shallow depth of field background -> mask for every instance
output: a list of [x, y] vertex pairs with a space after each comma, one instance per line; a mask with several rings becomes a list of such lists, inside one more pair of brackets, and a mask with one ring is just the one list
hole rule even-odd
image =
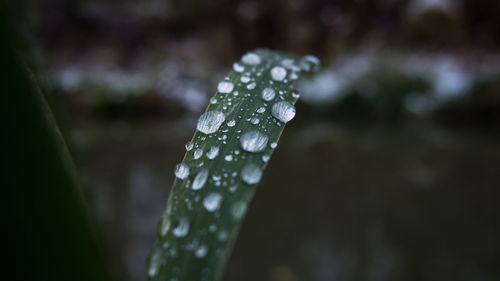
[[184, 145], [194, 133], [196, 119], [205, 108], [219, 81], [231, 70], [231, 64], [247, 51], [260, 47], [267, 47], [296, 55], [313, 54], [321, 59], [323, 67], [315, 77], [303, 79], [298, 86], [301, 94], [296, 117], [287, 127], [250, 207], [225, 275], [225, 280], [267, 280], [272, 281], [325, 280], [426, 280], [452, 281], [468, 280], [491, 281], [500, 279], [500, 2], [471, 0], [245, 1], [144, 0], [134, 1], [89, 0], [85, 1], [46, 0], [29, 2], [24, 11], [26, 31], [30, 36], [33, 58], [47, 96], [74, 156], [110, 267], [117, 280], [144, 281], [146, 260], [153, 246], [156, 224], [163, 210], [174, 178], [173, 168], [184, 156]]

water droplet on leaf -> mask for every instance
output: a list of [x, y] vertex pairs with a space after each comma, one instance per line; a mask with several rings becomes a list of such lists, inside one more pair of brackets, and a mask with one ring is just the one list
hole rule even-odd
[[203, 205], [208, 212], [213, 212], [217, 210], [220, 206], [222, 199], [223, 198], [221, 194], [214, 192], [212, 192], [205, 197], [203, 201]]
[[186, 179], [189, 175], [190, 170], [188, 165], [185, 164], [185, 163], [181, 163], [177, 165], [174, 173], [176, 177], [182, 180]]
[[197, 125], [197, 130], [203, 133], [207, 134], [211, 134], [216, 132], [220, 127], [225, 120], [225, 114], [219, 111], [209, 111], [204, 113], [203, 113], [198, 120]]
[[192, 185], [192, 189], [194, 190], [198, 190], [202, 188], [205, 184], [207, 180], [208, 176], [208, 169], [204, 168], [201, 170], [200, 170], [194, 179]]
[[251, 163], [244, 166], [241, 172], [241, 176], [242, 180], [248, 184], [255, 184], [259, 182], [262, 176], [262, 171], [260, 167], [255, 164]]
[[218, 83], [217, 90], [221, 93], [230, 93], [234, 88], [234, 84], [230, 81], [222, 81]]
[[281, 102], [276, 102], [272, 107], [272, 108], [271, 112], [274, 117], [283, 122], [286, 123], [293, 119], [296, 113], [296, 110], [294, 106], [290, 103], [286, 101], [279, 101]]
[[263, 150], [266, 146], [268, 141], [268, 137], [265, 135], [259, 132], [259, 131], [254, 130], [252, 131], [247, 132], [241, 136], [240, 140], [240, 144], [243, 150], [250, 152], [259, 152]]

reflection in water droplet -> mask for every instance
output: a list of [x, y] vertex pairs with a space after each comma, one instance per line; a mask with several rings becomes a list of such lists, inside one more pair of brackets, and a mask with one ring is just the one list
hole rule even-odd
[[218, 156], [219, 151], [219, 147], [217, 146], [212, 146], [206, 154], [207, 158], [212, 159], [213, 159]]
[[189, 175], [190, 170], [188, 166], [185, 163], [181, 163], [177, 165], [174, 173], [176, 177], [183, 180], [186, 179]]
[[252, 131], [247, 132], [241, 136], [240, 140], [240, 144], [243, 150], [250, 152], [259, 152], [263, 150], [266, 146], [268, 141], [268, 137], [258, 131], [254, 130]]
[[286, 123], [293, 119], [296, 113], [296, 110], [294, 106], [290, 103], [286, 101], [279, 101], [281, 102], [276, 102], [272, 107], [272, 108], [271, 112], [274, 117], [283, 122]]
[[245, 165], [241, 172], [241, 176], [242, 180], [248, 184], [255, 184], [259, 182], [262, 176], [262, 171], [260, 167], [252, 163]]
[[209, 111], [204, 113], [203, 113], [198, 120], [197, 125], [197, 130], [203, 133], [207, 134], [211, 134], [216, 132], [220, 127], [225, 120], [225, 114], [219, 111]]
[[202, 188], [205, 184], [207, 180], [208, 176], [208, 169], [204, 168], [201, 170], [200, 170], [193, 181], [192, 185], [192, 189], [194, 190], [198, 190]]
[[203, 201], [203, 205], [208, 212], [213, 212], [217, 210], [220, 206], [220, 204], [223, 198], [221, 194], [214, 192], [212, 192], [205, 197]]
[[271, 101], [275, 96], [275, 90], [271, 88], [266, 88], [262, 91], [261, 95], [263, 100], [267, 101]]
[[278, 81], [283, 81], [286, 76], [287, 72], [285, 68], [278, 66], [276, 66], [271, 69], [271, 76], [273, 80]]
[[187, 235], [189, 231], [189, 219], [188, 221], [187, 217], [182, 217], [180, 218], [179, 219], [177, 225], [173, 230], [172, 232], [174, 236], [179, 237], [183, 237]]
[[261, 63], [261, 59], [260, 56], [254, 53], [246, 53], [242, 58], [242, 62], [249, 65], [257, 65]]
[[232, 82], [228, 81], [222, 81], [218, 83], [217, 90], [221, 93], [230, 93], [234, 88], [234, 84]]

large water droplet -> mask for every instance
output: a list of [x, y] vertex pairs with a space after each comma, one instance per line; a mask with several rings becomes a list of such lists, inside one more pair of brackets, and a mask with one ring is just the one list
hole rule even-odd
[[204, 113], [203, 113], [198, 120], [197, 125], [197, 130], [203, 133], [207, 134], [211, 134], [217, 131], [225, 120], [225, 114], [219, 111], [209, 111]]
[[208, 212], [213, 212], [217, 210], [220, 206], [222, 199], [223, 198], [221, 194], [214, 192], [212, 192], [205, 197], [203, 201], [203, 205]]
[[187, 217], [182, 217], [180, 218], [179, 219], [177, 225], [172, 231], [173, 235], [177, 237], [183, 237], [187, 235], [189, 231], [189, 221]]
[[271, 88], [266, 88], [262, 91], [261, 95], [263, 100], [268, 101], [270, 101], [274, 99], [275, 95], [275, 90]]
[[208, 176], [208, 169], [204, 168], [201, 170], [200, 170], [193, 181], [192, 185], [192, 189], [194, 190], [198, 190], [202, 188], [205, 184], [207, 180]]
[[260, 167], [255, 164], [251, 163], [243, 167], [242, 171], [241, 172], [241, 176], [242, 180], [248, 184], [255, 184], [259, 182], [262, 176], [262, 171]]
[[246, 53], [242, 58], [242, 62], [249, 65], [257, 65], [261, 63], [261, 59], [260, 56], [254, 53]]
[[283, 122], [286, 123], [293, 119], [296, 113], [296, 110], [294, 106], [290, 103], [286, 101], [279, 101], [281, 102], [277, 102], [272, 106], [272, 110], [271, 112], [274, 117]]
[[219, 147], [217, 146], [212, 146], [206, 154], [207, 158], [212, 159], [213, 159], [218, 156], [219, 151]]
[[271, 76], [273, 80], [277, 81], [281, 81], [285, 78], [287, 73], [286, 69], [280, 66], [276, 66], [271, 69]]
[[217, 85], [217, 90], [221, 93], [230, 93], [234, 88], [234, 84], [230, 81], [224, 81], [226, 80], [219, 82], [218, 87]]
[[268, 137], [265, 135], [259, 132], [259, 131], [254, 130], [252, 131], [247, 132], [241, 136], [240, 140], [240, 144], [243, 150], [250, 152], [259, 152], [263, 150], [266, 146], [268, 141]]
[[181, 163], [177, 165], [174, 173], [176, 177], [182, 180], [186, 179], [189, 175], [190, 170], [188, 165], [185, 164], [185, 163]]

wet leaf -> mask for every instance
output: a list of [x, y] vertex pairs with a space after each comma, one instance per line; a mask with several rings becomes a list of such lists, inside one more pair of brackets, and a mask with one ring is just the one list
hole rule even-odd
[[165, 211], [159, 224], [158, 237], [149, 262], [148, 271], [149, 280], [176, 281], [191, 280], [219, 280], [249, 203], [270, 157], [287, 122], [291, 121], [295, 115], [295, 103], [299, 96], [293, 86], [301, 73], [316, 70], [320, 63], [314, 56], [305, 56], [299, 61], [269, 50], [257, 50], [244, 55], [240, 61], [233, 64], [233, 71], [218, 84], [216, 94], [212, 99], [205, 113], [201, 115], [196, 126], [197, 130], [192, 140], [186, 146], [187, 152], [183, 160], [177, 167], [175, 172], [176, 178]]

